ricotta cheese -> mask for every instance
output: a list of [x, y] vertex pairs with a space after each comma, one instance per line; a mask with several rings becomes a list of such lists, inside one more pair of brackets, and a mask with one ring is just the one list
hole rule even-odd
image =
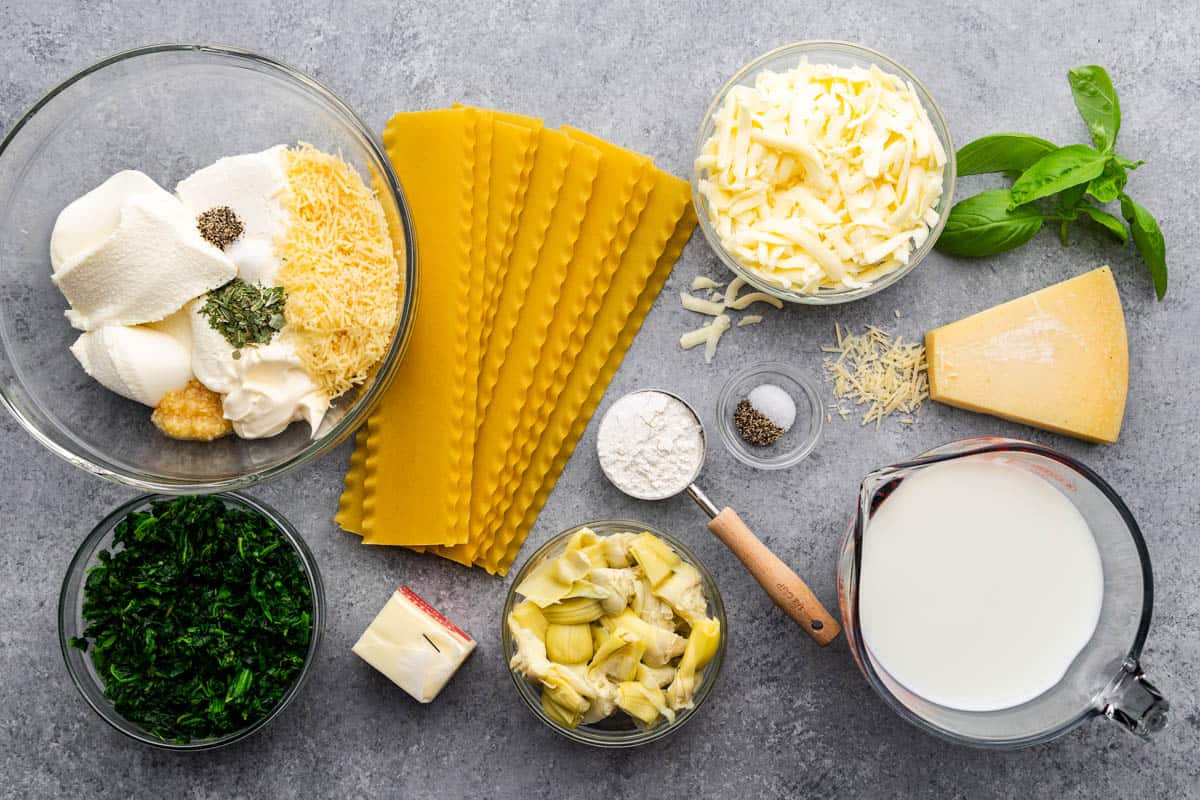
[[80, 335], [70, 349], [87, 374], [114, 393], [151, 407], [156, 406], [166, 392], [183, 388], [192, 377], [189, 351], [182, 342], [167, 333], [143, 326], [106, 326]]
[[243, 234], [225, 249], [225, 253], [237, 266], [239, 277], [248, 282], [269, 286], [276, 285], [275, 279], [281, 263], [274, 245], [275, 240], [286, 232], [291, 214], [284, 208], [282, 199], [288, 185], [285, 161], [286, 145], [277, 145], [261, 152], [225, 157], [195, 172], [175, 186], [178, 198], [194, 218], [206, 210], [225, 206], [231, 208], [243, 225]]
[[194, 218], [176, 198], [142, 173], [124, 170], [66, 207], [59, 215], [51, 236], [52, 279], [72, 306], [65, 314], [73, 326], [86, 332], [108, 325], [132, 325], [161, 320], [179, 309], [191, 299], [227, 282], [238, 273], [233, 262], [199, 235]]

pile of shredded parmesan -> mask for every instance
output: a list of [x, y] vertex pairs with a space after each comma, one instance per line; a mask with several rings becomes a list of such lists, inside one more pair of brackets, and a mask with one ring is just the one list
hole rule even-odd
[[[691, 283], [692, 292], [711, 291], [707, 299], [682, 291], [680, 297], [682, 305], [686, 310], [715, 317], [713, 321], [706, 325], [681, 335], [680, 346], [686, 350], [704, 343], [706, 363], [712, 362], [720, 338], [731, 328], [732, 322], [728, 310], [744, 311], [753, 303], [765, 302], [778, 309], [782, 309], [782, 301], [763, 292], [753, 292], [743, 295], [738, 294], [748, 284], [741, 278], [734, 278], [723, 292], [719, 291], [723, 284], [704, 276], [698, 276]], [[758, 314], [745, 314], [738, 321], [737, 328], [762, 322], [762, 316]]]
[[856, 335], [845, 332], [835, 323], [836, 346], [823, 346], [826, 381], [832, 384], [838, 403], [832, 407], [843, 419], [853, 413], [841, 403], [848, 400], [859, 406], [867, 405], [861, 424], [879, 423], [889, 414], [900, 413], [907, 415], [899, 420], [903, 424], [912, 424], [916, 419], [912, 416], [929, 395], [925, 346], [919, 343], [905, 343], [899, 335], [895, 339], [876, 326], [866, 326], [866, 333]]
[[714, 130], [695, 163], [708, 216], [724, 248], [745, 267], [773, 285], [801, 293], [864, 287], [908, 263], [913, 249], [922, 245], [937, 221], [946, 153], [914, 88], [899, 77], [879, 69], [802, 63], [785, 72], [760, 71], [753, 85], [732, 88], [714, 118]]
[[340, 158], [303, 144], [287, 152], [288, 190], [282, 201], [292, 218], [286, 233], [277, 244], [283, 262], [277, 279], [287, 292], [285, 315], [289, 330], [294, 333], [298, 354], [310, 375], [332, 399], [365, 380], [371, 368], [386, 354], [398, 319], [400, 276], [387, 224], [381, 204], [356, 171]]

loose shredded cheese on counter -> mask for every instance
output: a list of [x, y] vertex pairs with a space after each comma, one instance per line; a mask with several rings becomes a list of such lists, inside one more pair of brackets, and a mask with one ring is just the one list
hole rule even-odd
[[397, 322], [399, 307], [399, 270], [382, 205], [357, 172], [342, 159], [304, 144], [287, 152], [288, 190], [282, 200], [292, 219], [278, 247], [283, 262], [277, 278], [286, 291], [285, 323], [296, 335], [297, 351], [308, 372], [332, 399], [365, 380], [370, 370], [386, 353]]
[[732, 327], [729, 315], [719, 314], [711, 323], [698, 329], [683, 334], [680, 339], [680, 344], [683, 349], [690, 349], [701, 344], [705, 344], [705, 360], [707, 364], [712, 361], [721, 336]]
[[[763, 292], [753, 292], [743, 295], [738, 294], [748, 283], [738, 276], [730, 282], [723, 293], [714, 291], [707, 300], [684, 292], [680, 293], [681, 305], [687, 310], [716, 317], [714, 323], [697, 330], [685, 333], [680, 340], [681, 347], [686, 350], [702, 343], [706, 343], [705, 356], [706, 363], [712, 362], [720, 337], [732, 327], [732, 321], [726, 311], [731, 310], [743, 311], [754, 303], [765, 302], [780, 310], [784, 302]], [[707, 289], [722, 286], [711, 279], [701, 276], [692, 281], [692, 290]], [[746, 314], [737, 322], [736, 327], [743, 327], [761, 322], [763, 318], [760, 314]]]
[[836, 346], [821, 347], [823, 352], [830, 354], [824, 358], [824, 369], [827, 382], [832, 384], [838, 403], [835, 408], [840, 417], [846, 418], [851, 412], [842, 406], [841, 400], [850, 400], [858, 406], [868, 405], [861, 424], [880, 423], [885, 416], [898, 412], [908, 415], [900, 421], [904, 424], [913, 424], [913, 415], [929, 395], [925, 346], [919, 343], [905, 344], [902, 337], [892, 338], [888, 333], [874, 326], [867, 326], [865, 333], [857, 335], [846, 333], [835, 323]]
[[939, 216], [934, 209], [942, 195], [942, 174], [947, 157], [915, 89], [900, 78], [879, 69], [802, 63], [782, 73], [765, 70], [757, 74], [754, 85], [733, 87], [714, 117], [714, 131], [696, 162], [707, 213], [723, 245], [742, 264], [773, 285], [799, 292], [863, 287], [907, 264], [914, 248], [921, 247]]

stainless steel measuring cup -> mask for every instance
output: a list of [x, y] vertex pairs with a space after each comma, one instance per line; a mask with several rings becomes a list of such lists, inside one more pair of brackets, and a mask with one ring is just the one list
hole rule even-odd
[[607, 470], [601, 459], [601, 469], [612, 484], [627, 495], [644, 500], [663, 500], [685, 491], [710, 518], [708, 529], [733, 552], [778, 606], [798, 623], [822, 647], [835, 639], [840, 633], [840, 625], [815, 596], [805, 582], [758, 538], [731, 507], [719, 509], [695, 483], [703, 467], [707, 444], [704, 425], [693, 407], [684, 399], [673, 393], [656, 389], [646, 389], [630, 393], [655, 392], [675, 399], [691, 413], [704, 443], [700, 461], [687, 481], [653, 496], [641, 496], [622, 486]]

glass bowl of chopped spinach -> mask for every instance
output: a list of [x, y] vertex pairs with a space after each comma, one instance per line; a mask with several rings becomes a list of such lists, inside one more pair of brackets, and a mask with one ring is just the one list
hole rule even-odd
[[117, 508], [96, 526], [77, 551], [64, 580], [59, 601], [59, 638], [70, 676], [87, 703], [110, 725], [139, 742], [168, 750], [206, 750], [234, 743], [262, 729], [280, 714], [298, 693], [312, 665], [323, 630], [324, 598], [322, 582], [311, 552], [288, 522], [269, 506], [241, 494], [177, 497], [145, 494]]

